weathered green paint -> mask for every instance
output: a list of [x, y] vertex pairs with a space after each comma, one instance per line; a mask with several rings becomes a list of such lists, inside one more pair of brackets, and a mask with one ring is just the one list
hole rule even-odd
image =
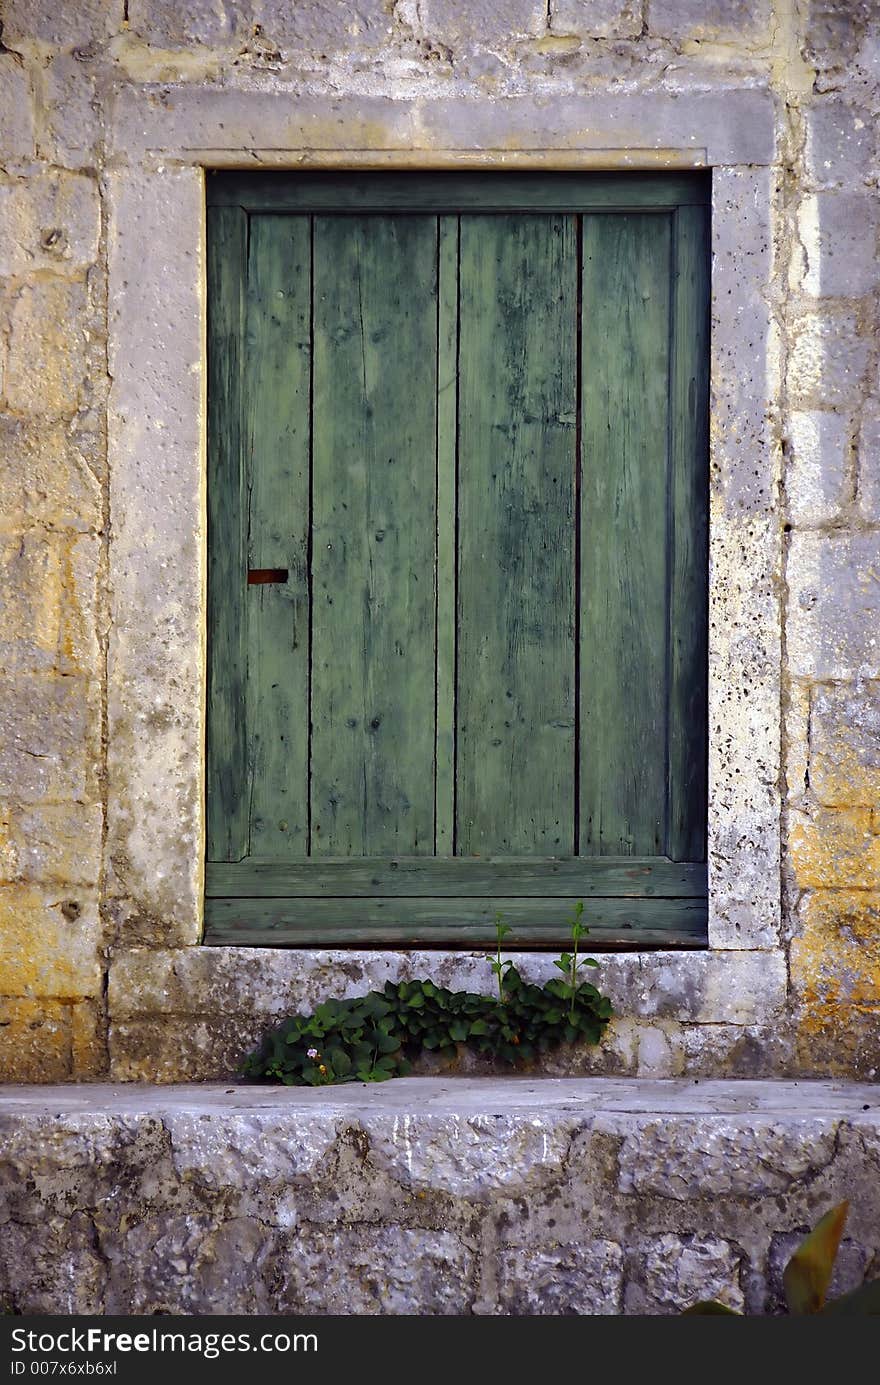
[[207, 698], [206, 849], [208, 859], [236, 861], [248, 854], [247, 803], [242, 789], [247, 780], [246, 747], [242, 731], [247, 685], [246, 613], [244, 609], [246, 553], [244, 515], [242, 359], [244, 340], [244, 297], [247, 273], [247, 218], [240, 208], [224, 208], [212, 213], [207, 250], [208, 325], [209, 342], [208, 427], [211, 473], [208, 495], [208, 621], [210, 633]]
[[[564, 940], [566, 912], [583, 897], [598, 946], [693, 946], [705, 938], [706, 582], [708, 228], [705, 179], [501, 176], [501, 182], [456, 174], [440, 180], [383, 176], [214, 179], [209, 224], [209, 678], [207, 926], [209, 942], [434, 945], [491, 941], [494, 910], [503, 907], [527, 947]], [[246, 585], [247, 568], [288, 570], [287, 582]]]
[[226, 172], [207, 175], [207, 197], [209, 206], [236, 205], [250, 212], [293, 211], [406, 211], [443, 213], [454, 212], [572, 212], [613, 209], [673, 208], [680, 205], [708, 205], [710, 184], [707, 174], [698, 172], [582, 174], [575, 172], [450, 170], [433, 172], [410, 171], [341, 173], [337, 171], [312, 171], [293, 176], [277, 172]]
[[446, 858], [405, 857], [388, 859], [325, 859], [294, 863], [241, 862], [208, 864], [206, 875], [207, 897], [319, 897], [323, 892], [351, 894], [354, 898], [375, 895], [532, 896], [553, 895], [680, 898], [706, 896], [706, 863], [679, 863], [663, 857], [614, 859], [610, 858]]
[[580, 679], [580, 850], [583, 855], [650, 855], [664, 852], [666, 801], [667, 521], [668, 353], [670, 274], [670, 219], [664, 214], [585, 216], [583, 220], [581, 549]]
[[467, 216], [461, 222], [459, 381], [459, 529], [457, 735], [456, 745], [457, 853], [567, 854], [573, 842], [575, 713], [573, 500], [576, 447], [576, 218], [552, 216]]
[[[515, 930], [515, 947], [557, 946], [571, 940], [566, 922], [581, 896], [560, 896], [551, 898], [375, 897], [359, 901], [355, 912], [349, 896], [325, 897], [318, 899], [210, 899], [205, 902], [209, 941], [243, 945], [277, 944], [363, 946], [366, 937], [371, 945], [417, 946], [421, 944], [464, 947], [495, 942], [495, 915], [498, 910]], [[603, 946], [699, 946], [705, 939], [707, 908], [705, 899], [601, 898], [588, 902], [583, 917], [591, 932], [583, 945], [585, 950]]]
[[314, 218], [314, 375], [311, 742], [312, 856], [434, 853], [435, 564], [437, 328], [436, 290], [437, 218], [375, 216]]
[[455, 830], [456, 658], [457, 636], [457, 574], [456, 541], [458, 447], [458, 403], [459, 219], [455, 217], [439, 218], [437, 325], [438, 338], [436, 492], [436, 645], [435, 854], [441, 857], [453, 855]]
[[252, 219], [249, 240], [245, 381], [248, 568], [287, 568], [287, 583], [251, 585], [246, 588], [248, 668], [246, 695], [247, 773], [246, 799], [250, 822], [250, 856], [280, 860], [307, 854], [308, 806], [303, 790], [308, 774], [308, 722], [303, 713], [309, 697], [309, 602], [310, 310], [311, 304], [310, 225], [308, 217], [266, 216]]

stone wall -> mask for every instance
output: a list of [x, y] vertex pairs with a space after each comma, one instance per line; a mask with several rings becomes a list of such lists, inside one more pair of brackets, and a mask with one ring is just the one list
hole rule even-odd
[[[176, 438], [199, 448], [200, 319], [174, 287], [185, 269], [199, 285], [201, 166], [383, 161], [394, 156], [513, 162], [538, 142], [564, 166], [716, 166], [715, 339], [713, 362], [713, 601], [738, 632], [713, 649], [711, 952], [609, 957], [601, 974], [621, 1013], [600, 1053], [575, 1056], [574, 1069], [637, 1073], [834, 1073], [874, 1076], [880, 1065], [880, 398], [877, 337], [877, 119], [880, 106], [880, 2], [868, 0], [247, 0], [2, 0], [0, 48], [0, 544], [0, 706], [0, 1074], [13, 1081], [203, 1077], [226, 1074], [269, 1015], [335, 989], [432, 966], [479, 985], [472, 958], [200, 949], [195, 906], [200, 864], [198, 611], [203, 559], [194, 526], [187, 567], [155, 557], [180, 504]], [[751, 395], [730, 385], [754, 377], [758, 337], [766, 341], [766, 370]], [[523, 959], [523, 971], [542, 975], [547, 959]]]
[[849, 1291], [880, 1271], [880, 1125], [875, 1087], [868, 1084], [585, 1080], [429, 1081], [407, 1078], [370, 1091], [358, 1086], [294, 1092], [262, 1088], [106, 1088], [97, 1111], [93, 1096], [70, 1088], [7, 1093], [0, 1119], [0, 1217], [4, 1228], [0, 1309], [23, 1314], [269, 1314], [566, 1315], [673, 1314], [709, 1296], [750, 1315], [782, 1312], [784, 1265], [803, 1235], [836, 1203], [851, 1201], [830, 1297]]

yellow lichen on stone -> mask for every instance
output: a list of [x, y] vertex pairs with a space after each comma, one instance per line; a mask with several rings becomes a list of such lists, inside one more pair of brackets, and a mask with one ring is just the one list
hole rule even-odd
[[800, 933], [792, 942], [790, 958], [791, 982], [796, 1005], [799, 1057], [807, 1069], [821, 1063], [824, 1068], [851, 1074], [853, 1070], [870, 1071], [880, 1064], [880, 894], [855, 891], [819, 891], [805, 898], [800, 911]]
[[0, 995], [78, 999], [100, 995], [101, 971], [98, 959], [99, 934], [95, 904], [86, 895], [65, 893], [63, 887], [52, 890], [31, 885], [12, 885], [0, 889], [0, 936], [4, 941], [0, 956]]
[[796, 884], [801, 888], [848, 888], [880, 889], [880, 836], [877, 832], [878, 823], [872, 810], [865, 808], [834, 810], [819, 808], [810, 813], [792, 812], [790, 822], [790, 857]]
[[19, 998], [15, 999], [0, 998], [0, 1082], [52, 1082], [66, 1080], [71, 1074], [70, 1007], [51, 1001]]

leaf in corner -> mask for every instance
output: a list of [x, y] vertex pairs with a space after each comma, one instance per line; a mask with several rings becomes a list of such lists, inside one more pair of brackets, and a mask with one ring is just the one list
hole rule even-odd
[[849, 1204], [845, 1200], [825, 1214], [793, 1254], [783, 1272], [783, 1281], [789, 1312], [799, 1315], [817, 1313], [824, 1305], [847, 1215]]

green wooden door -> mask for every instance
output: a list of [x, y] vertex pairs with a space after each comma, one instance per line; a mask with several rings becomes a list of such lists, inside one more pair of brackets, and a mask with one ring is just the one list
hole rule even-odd
[[523, 945], [556, 944], [579, 898], [596, 946], [701, 945], [706, 931], [708, 204], [703, 176], [321, 175], [214, 175], [209, 181], [209, 572], [206, 921], [208, 942], [391, 945], [485, 941], [500, 908]]

